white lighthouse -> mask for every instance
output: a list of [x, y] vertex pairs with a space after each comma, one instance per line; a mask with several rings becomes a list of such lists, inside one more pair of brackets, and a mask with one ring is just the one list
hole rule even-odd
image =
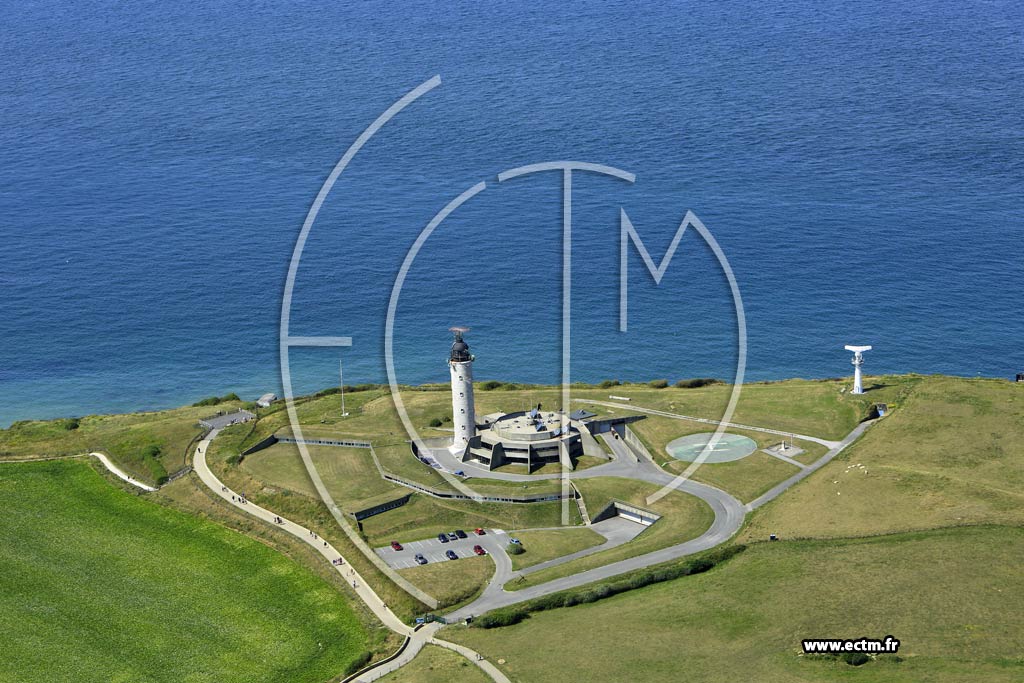
[[450, 368], [453, 414], [454, 436], [452, 448], [454, 452], [463, 452], [469, 441], [476, 433], [472, 367], [474, 357], [470, 352], [468, 344], [463, 340], [463, 334], [468, 329], [455, 327], [450, 330], [455, 334], [448, 363]]
[[873, 346], [860, 346], [846, 345], [845, 349], [854, 353], [854, 356], [851, 362], [855, 369], [854, 384], [852, 391], [853, 394], [863, 394], [862, 377], [862, 366], [864, 362], [863, 352], [871, 350]]

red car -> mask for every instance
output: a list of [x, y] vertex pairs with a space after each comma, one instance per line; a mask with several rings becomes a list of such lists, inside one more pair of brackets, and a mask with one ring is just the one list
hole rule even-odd
[[477, 535], [485, 535], [485, 533], [484, 529], [480, 528], [476, 528], [473, 532]]
[[403, 550], [403, 546], [398, 542], [396, 541], [392, 541], [390, 545], [395, 551], [399, 551]]
[[479, 556], [486, 555], [486, 551], [479, 545], [475, 545], [473, 548], [474, 553]]

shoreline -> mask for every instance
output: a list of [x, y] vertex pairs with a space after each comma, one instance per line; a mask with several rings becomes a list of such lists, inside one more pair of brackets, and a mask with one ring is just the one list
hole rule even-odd
[[[98, 416], [155, 414], [172, 410], [193, 406], [193, 403], [168, 403], [131, 410], [100, 410], [78, 413], [63, 413], [46, 416], [21, 417], [17, 419], [0, 418], [0, 430], [6, 430], [15, 424], [25, 422], [45, 422], [64, 419], [79, 419]], [[902, 373], [870, 374], [865, 375], [865, 379], [891, 377], [950, 377], [959, 379], [983, 381], [1000, 381], [1012, 384], [1016, 383], [1013, 376], [1002, 377], [981, 375], [963, 375], [952, 373], [928, 373], [906, 372]], [[807, 382], [811, 383], [851, 381], [852, 375], [813, 378], [807, 377], [788, 377], [776, 379], [768, 379], [744, 382], [744, 386], [775, 384], [785, 382]], [[416, 391], [436, 391], [447, 390], [448, 386], [447, 382], [426, 382], [418, 384], [400, 384], [401, 388]], [[504, 385], [514, 385], [525, 388], [557, 387], [557, 383], [547, 384], [506, 380], [480, 379], [474, 383], [481, 384], [494, 380]], [[646, 386], [657, 377], [646, 381], [621, 381], [617, 386]], [[571, 386], [590, 388], [601, 388], [602, 382], [574, 382]], [[355, 386], [368, 388], [354, 391], [386, 388], [387, 383], [366, 383]], [[300, 395], [295, 398], [330, 392], [338, 387], [328, 387]], [[698, 378], [683, 378], [679, 380], [671, 381], [668, 388], [675, 388], [674, 382]], [[208, 392], [205, 397], [230, 393], [222, 390], [222, 393]], [[716, 379], [716, 383], [732, 386], [728, 381]], [[256, 401], [257, 395], [250, 399], [241, 399], [246, 403]]]

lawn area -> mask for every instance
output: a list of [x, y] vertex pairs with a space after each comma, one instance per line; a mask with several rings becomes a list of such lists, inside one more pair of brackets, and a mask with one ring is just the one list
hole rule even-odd
[[411, 662], [379, 680], [383, 683], [488, 683], [492, 680], [478, 668], [464, 657], [443, 647], [427, 644]]
[[[362, 527], [372, 546], [382, 546], [395, 539], [402, 543], [432, 537], [443, 531], [448, 532], [458, 528], [469, 530], [477, 527], [513, 529], [558, 526], [561, 521], [561, 505], [559, 501], [539, 503], [520, 504], [479, 503], [471, 501], [456, 501], [432, 498], [422, 494], [415, 494], [406, 505], [363, 520]], [[571, 524], [581, 524], [578, 509], [570, 502]]]
[[[754, 440], [759, 449], [740, 460], [722, 463], [704, 463], [691, 475], [693, 479], [724, 490], [743, 502], [749, 502], [783, 480], [800, 471], [799, 467], [764, 453], [760, 449], [779, 444], [782, 437], [761, 432], [729, 428], [728, 433], [742, 435]], [[691, 463], [678, 460], [668, 455], [666, 447], [671, 441], [685, 435], [709, 432], [709, 425], [659, 416], [650, 416], [645, 419], [631, 424], [630, 428], [641, 440], [662, 468], [673, 474], [681, 474]], [[808, 449], [809, 458], [801, 458], [813, 461], [828, 451], [825, 447], [812, 442], [796, 441], [800, 447]]]
[[66, 680], [89, 681], [205, 682], [236, 680], [275, 683], [282, 680], [320, 683], [345, 672], [368, 646], [368, 633], [343, 596], [325, 581], [265, 545], [213, 523], [150, 502], [108, 484], [85, 460], [0, 464], [0, 570], [5, 588], [0, 594], [0, 633], [5, 653], [0, 659], [0, 680], [25, 682]]
[[[731, 494], [744, 503], [750, 502], [772, 487], [800, 471], [799, 467], [783, 461], [760, 451], [756, 451], [747, 457], [737, 461], [722, 463], [704, 464], [691, 475], [694, 480], [722, 489]], [[686, 468], [676, 468], [681, 472]]]
[[[864, 377], [865, 387], [879, 387], [859, 396], [840, 392], [844, 387], [848, 389], [850, 381], [822, 380], [790, 380], [774, 382], [744, 384], [732, 421], [743, 424], [805, 434], [825, 439], [840, 440], [866, 415], [871, 404], [878, 402], [898, 404], [902, 393], [921, 379], [917, 376]], [[732, 389], [731, 385], [717, 384], [693, 389], [674, 388], [654, 389], [646, 385], [625, 385], [604, 389], [584, 388], [574, 389], [573, 397], [609, 401], [609, 394], [627, 397], [637, 406], [658, 409], [690, 416], [717, 419], [722, 418]], [[608, 412], [602, 406], [598, 412]]]
[[714, 516], [709, 506], [697, 497], [677, 491], [670, 493], [652, 505], [646, 503], [647, 497], [660, 489], [656, 485], [635, 480], [603, 477], [577, 480], [575, 484], [583, 496], [589, 513], [596, 514], [612, 500], [616, 499], [648, 509], [662, 515], [660, 519], [633, 540], [620, 546], [526, 575], [522, 580], [513, 580], [504, 587], [510, 591], [538, 584], [686, 541], [698, 536], [710, 527]]
[[904, 400], [903, 407], [881, 420], [835, 460], [756, 513], [742, 533], [742, 538], [761, 538], [772, 532], [788, 537], [840, 537], [988, 522], [1024, 524], [1024, 386], [998, 380], [931, 377], [919, 382]]
[[171, 410], [113, 415], [100, 415], [44, 421], [22, 421], [0, 431], [0, 458], [11, 459], [58, 455], [71, 455], [97, 451], [106, 453], [125, 470], [139, 480], [152, 484], [184, 467], [188, 445], [203, 431], [197, 421], [215, 414], [218, 410], [229, 412], [239, 407], [241, 402], [232, 401], [213, 406], [185, 407]]
[[[1024, 631], [1024, 577], [1019, 570], [1019, 558], [1024, 556], [1024, 529], [1001, 527], [950, 529], [869, 539], [760, 543], [710, 572], [665, 582], [585, 605], [534, 614], [520, 625], [489, 630], [459, 627], [445, 630], [445, 638], [471, 646], [492, 661], [507, 660], [500, 668], [516, 683], [542, 683], [566, 680], [613, 681], [641, 680], [647, 683], [765, 681], [776, 683], [855, 681], [862, 683], [961, 682], [1008, 683], [1024, 679], [1020, 634]], [[879, 659], [857, 668], [832, 660], [816, 660], [798, 655], [802, 638], [880, 638], [890, 634], [901, 640], [900, 661]], [[582, 624], [602, 625], [588, 630], [585, 638], [565, 638]]]
[[486, 583], [494, 573], [494, 562], [487, 556], [474, 556], [456, 560], [430, 563], [425, 565], [399, 570], [399, 573], [423, 590], [438, 599], [441, 607], [454, 605], [473, 597]]
[[318, 496], [315, 488], [307, 473], [297, 448], [294, 444], [280, 443], [246, 456], [240, 465], [241, 469], [255, 478], [270, 485], [312, 497]]
[[605, 538], [599, 534], [588, 528], [571, 529], [545, 530], [518, 532], [517, 536], [522, 543], [524, 553], [519, 555], [511, 555], [513, 570], [519, 570], [549, 560], [599, 545], [605, 542]]

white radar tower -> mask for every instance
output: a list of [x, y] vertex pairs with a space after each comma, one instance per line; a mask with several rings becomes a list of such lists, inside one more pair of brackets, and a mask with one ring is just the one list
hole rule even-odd
[[864, 362], [863, 353], [872, 349], [872, 346], [858, 346], [846, 345], [845, 349], [854, 353], [854, 356], [851, 362], [855, 369], [854, 384], [852, 391], [853, 394], [864, 394], [862, 383], [862, 366]]
[[454, 327], [449, 329], [455, 334], [448, 363], [450, 371], [452, 398], [454, 435], [452, 450], [463, 453], [469, 441], [476, 433], [472, 364], [475, 359], [463, 337], [468, 328]]

